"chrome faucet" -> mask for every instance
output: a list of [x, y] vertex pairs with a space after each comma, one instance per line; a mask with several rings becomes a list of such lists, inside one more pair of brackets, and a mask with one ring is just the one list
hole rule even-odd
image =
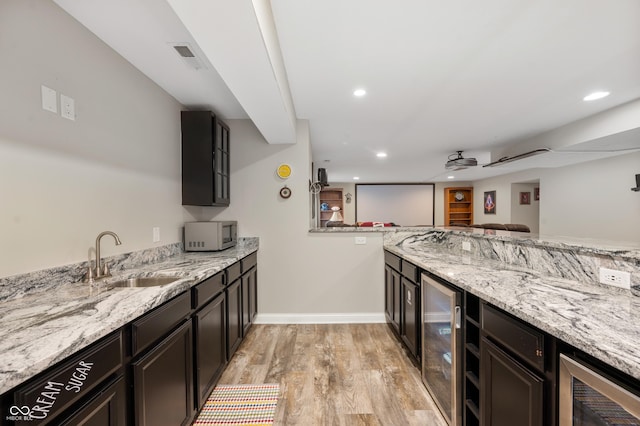
[[111, 231], [104, 231], [99, 234], [96, 239], [95, 249], [96, 257], [96, 264], [95, 269], [92, 269], [90, 264], [85, 281], [92, 282], [97, 279], [101, 279], [112, 276], [110, 272], [107, 265], [102, 266], [102, 262], [100, 254], [100, 250], [101, 238], [106, 235], [111, 235], [114, 239], [116, 245], [121, 245], [121, 242], [117, 234]]

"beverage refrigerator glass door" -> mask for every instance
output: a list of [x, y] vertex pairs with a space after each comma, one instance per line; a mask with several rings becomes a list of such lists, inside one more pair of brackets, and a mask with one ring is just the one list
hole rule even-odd
[[449, 287], [438, 282], [427, 275], [422, 273], [421, 283], [422, 305], [422, 380], [442, 413], [451, 426], [462, 426], [462, 340], [461, 317], [461, 293]]
[[560, 358], [559, 389], [560, 400], [559, 409], [560, 426], [607, 425], [640, 425], [640, 396], [632, 393], [605, 377], [601, 375], [581, 362], [562, 354]]

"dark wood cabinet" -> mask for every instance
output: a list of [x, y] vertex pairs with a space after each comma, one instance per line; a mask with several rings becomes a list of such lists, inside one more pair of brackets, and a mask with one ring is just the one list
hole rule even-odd
[[419, 365], [421, 361], [421, 350], [422, 342], [421, 317], [420, 269], [416, 266], [402, 258], [400, 266], [401, 278], [400, 282], [401, 292], [401, 298], [400, 333], [401, 337], [414, 359]]
[[420, 335], [421, 331], [420, 312], [420, 290], [417, 284], [404, 277], [401, 278], [402, 300], [401, 335], [402, 339], [409, 350], [416, 360], [420, 360]]
[[556, 343], [554, 338], [504, 311], [483, 301], [480, 305], [481, 334], [480, 345], [480, 412], [481, 424], [495, 426], [511, 425], [536, 426], [556, 424]]
[[230, 202], [230, 136], [229, 127], [210, 111], [182, 111], [181, 116], [182, 146], [182, 205], [219, 206], [228, 206]]
[[544, 409], [543, 404], [544, 377], [540, 376], [520, 363], [514, 358], [484, 337], [481, 342], [481, 355], [482, 363], [481, 388], [482, 424], [494, 426], [542, 426]]
[[[157, 425], [188, 425], [193, 419], [197, 410], [203, 406], [231, 357], [254, 321], [257, 313], [257, 253], [252, 253], [169, 300], [94, 343], [67, 358], [0, 397], [1, 414], [9, 417], [8, 406], [31, 407], [32, 420], [12, 419], [10, 424], [22, 425], [41, 424], [98, 426]], [[47, 400], [42, 398], [45, 394], [53, 396]]]
[[421, 342], [421, 328], [420, 315], [421, 309], [419, 276], [420, 272], [418, 267], [388, 251], [385, 251], [385, 315], [388, 322], [408, 349], [416, 362], [420, 364]]
[[194, 315], [194, 326], [195, 330], [194, 337], [196, 361], [196, 404], [199, 409], [204, 405], [209, 394], [212, 390], [226, 365], [227, 358], [226, 351], [226, 297], [224, 291], [207, 304]]
[[242, 292], [241, 279], [237, 279], [229, 285], [226, 290], [227, 306], [227, 358], [229, 361], [240, 344], [243, 336], [242, 317]]
[[126, 426], [126, 391], [124, 378], [120, 377], [117, 381], [101, 391], [95, 398], [91, 400], [64, 420], [57, 424], [61, 426]]
[[242, 275], [242, 320], [243, 336], [245, 336], [253, 323], [253, 321], [257, 312], [257, 268], [253, 267]]
[[192, 332], [192, 322], [189, 320], [185, 322], [138, 360], [132, 363], [135, 425], [141, 426], [174, 425], [188, 425], [195, 414], [193, 381]]
[[402, 296], [400, 275], [399, 271], [400, 267], [400, 259], [391, 253], [385, 252], [385, 314], [387, 321], [392, 327], [396, 333], [400, 334], [401, 302], [401, 294]]
[[[87, 400], [91, 400], [101, 393], [106, 383], [123, 374], [124, 353], [123, 346], [123, 333], [118, 330], [64, 361], [53, 368], [21, 386], [14, 392], [12, 405], [31, 407], [31, 421], [16, 421], [17, 425], [56, 423], [60, 423], [60, 419], [66, 416], [65, 412], [81, 409]], [[79, 418], [78, 414], [74, 416], [75, 420]]]

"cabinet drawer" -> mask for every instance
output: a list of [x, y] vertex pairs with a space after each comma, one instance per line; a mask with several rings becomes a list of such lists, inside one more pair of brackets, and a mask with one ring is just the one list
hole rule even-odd
[[15, 393], [15, 402], [19, 407], [30, 406], [32, 418], [42, 424], [46, 424], [58, 414], [87, 394], [109, 376], [119, 370], [123, 364], [123, 348], [122, 333], [119, 331], [100, 342], [72, 357], [50, 372], [20, 388]]
[[385, 263], [394, 269], [398, 271], [402, 270], [401, 269], [400, 265], [401, 263], [401, 259], [397, 256], [385, 250], [384, 255], [385, 259]]
[[403, 259], [402, 258], [401, 265], [401, 271], [402, 275], [406, 277], [415, 283], [420, 282], [419, 275], [419, 269], [418, 267]]
[[168, 333], [185, 318], [190, 312], [190, 292], [186, 292], [173, 299], [146, 315], [132, 323], [132, 356], [137, 355], [152, 343]]
[[246, 272], [254, 266], [257, 265], [257, 252], [254, 252], [241, 260], [242, 269], [242, 273]]
[[225, 286], [224, 281], [224, 273], [221, 272], [205, 280], [193, 287], [192, 291], [193, 297], [193, 308], [196, 309], [201, 306], [216, 295], [224, 291]]
[[242, 272], [242, 266], [240, 261], [239, 261], [226, 268], [227, 274], [227, 284], [231, 284], [232, 283], [237, 279], [239, 278]]
[[544, 334], [519, 320], [508, 315], [486, 304], [482, 304], [481, 318], [483, 331], [492, 338], [502, 344], [508, 349], [518, 355], [525, 361], [544, 372]]

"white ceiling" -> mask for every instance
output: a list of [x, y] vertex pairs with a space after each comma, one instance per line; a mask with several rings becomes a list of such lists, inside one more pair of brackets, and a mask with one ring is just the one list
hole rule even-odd
[[[309, 119], [314, 163], [327, 169], [330, 181], [348, 181], [358, 175], [361, 182], [419, 182], [445, 179], [444, 162], [457, 149], [485, 164], [490, 161], [490, 152], [549, 130], [640, 98], [640, 0], [487, 0], [480, 2], [345, 0], [53, 0], [188, 108], [211, 108], [225, 118], [251, 118], [270, 144], [294, 142], [295, 118]], [[183, 64], [169, 43], [188, 41], [208, 69], [196, 71]], [[458, 179], [475, 179], [505, 172], [479, 167], [456, 174]], [[595, 90], [610, 90], [611, 96], [588, 104], [581, 97]], [[352, 95], [354, 88], [366, 88], [367, 95], [359, 99]], [[374, 157], [379, 150], [389, 153], [385, 160]]]

